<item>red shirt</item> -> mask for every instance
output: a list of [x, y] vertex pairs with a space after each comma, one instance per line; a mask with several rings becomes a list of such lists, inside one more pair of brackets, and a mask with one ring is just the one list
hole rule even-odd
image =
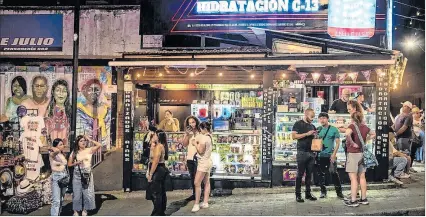
[[[353, 146], [348, 142], [346, 144], [348, 154], [349, 153], [361, 153], [362, 151], [362, 144], [359, 138], [354, 124], [351, 124], [347, 127], [352, 130], [351, 139], [359, 146], [356, 148]], [[367, 136], [369, 134], [370, 130], [365, 124], [361, 124], [358, 126], [362, 137], [364, 141], [365, 144]]]

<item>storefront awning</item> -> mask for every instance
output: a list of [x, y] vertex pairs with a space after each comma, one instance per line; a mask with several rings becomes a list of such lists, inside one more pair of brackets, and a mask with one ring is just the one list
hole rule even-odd
[[[215, 55], [203, 54], [198, 55], [192, 55], [192, 58], [179, 56], [169, 56], [165, 57], [156, 55], [152, 56], [147, 55], [141, 58], [124, 58], [109, 62], [109, 66], [124, 67], [151, 66], [183, 66], [194, 65], [217, 66], [267, 66], [290, 65], [306, 66], [313, 65], [322, 65], [326, 66], [343, 65], [390, 65], [395, 64], [396, 60], [393, 55], [383, 54], [344, 54], [302, 54], [272, 55], [264, 57], [256, 56], [248, 57], [240, 54], [241, 58], [237, 58], [236, 55], [228, 54]], [[129, 53], [125, 55], [129, 57]]]

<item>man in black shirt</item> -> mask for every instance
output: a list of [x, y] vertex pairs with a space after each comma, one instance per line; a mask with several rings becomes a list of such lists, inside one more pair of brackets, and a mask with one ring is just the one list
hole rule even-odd
[[351, 94], [349, 89], [343, 89], [342, 92], [341, 98], [334, 101], [331, 106], [329, 110], [329, 113], [345, 114], [349, 113], [347, 109], [347, 103], [349, 100], [350, 94]]
[[305, 199], [313, 201], [318, 200], [311, 193], [311, 187], [310, 189], [311, 182], [311, 178], [315, 161], [315, 155], [311, 149], [312, 141], [316, 132], [315, 126], [311, 124], [315, 116], [314, 110], [310, 109], [306, 109], [303, 120], [300, 120], [295, 123], [292, 130], [292, 138], [297, 140], [297, 167], [296, 190], [296, 202], [305, 202], [301, 196], [301, 188], [302, 178], [306, 171], [305, 183], [306, 187], [305, 195]]
[[374, 110], [368, 107], [364, 104], [365, 98], [365, 97], [364, 93], [360, 92], [358, 92], [356, 97], [355, 97], [357, 101], [362, 107], [365, 111], [370, 112], [374, 112]]

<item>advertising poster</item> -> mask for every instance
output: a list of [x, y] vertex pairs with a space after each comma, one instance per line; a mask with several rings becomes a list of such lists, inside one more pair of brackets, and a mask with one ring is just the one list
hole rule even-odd
[[[208, 34], [233, 33], [239, 34], [246, 33], [252, 33], [251, 27], [302, 33], [328, 33], [333, 37], [349, 37], [353, 39], [371, 37], [376, 31], [385, 32], [386, 2], [383, 0], [378, 0], [377, 9], [375, 0], [335, 0], [331, 1], [327, 0], [198, 0], [194, 1], [178, 0], [142, 0], [140, 35], [161, 35], [173, 33], [204, 33]], [[337, 6], [346, 10], [336, 10]], [[152, 13], [157, 15], [154, 19]]]

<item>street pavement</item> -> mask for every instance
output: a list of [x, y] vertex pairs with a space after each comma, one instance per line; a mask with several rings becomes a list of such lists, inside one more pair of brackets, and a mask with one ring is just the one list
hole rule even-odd
[[[379, 185], [380, 186], [371, 185], [367, 195], [371, 205], [362, 205], [356, 208], [352, 208], [344, 206], [343, 201], [337, 198], [335, 192], [330, 188], [327, 199], [320, 199], [315, 202], [295, 203], [294, 188], [289, 187], [242, 189], [234, 189], [231, 196], [215, 197], [211, 198], [210, 203], [210, 208], [201, 210], [194, 215], [191, 211], [194, 202], [184, 199], [190, 194], [190, 190], [168, 192], [168, 206], [166, 212], [167, 215], [185, 216], [191, 215], [214, 216], [238, 216], [271, 215], [275, 216], [284, 215], [373, 215], [425, 215], [425, 175], [423, 167], [419, 173], [413, 174], [411, 180], [404, 180], [406, 184], [402, 187], [397, 187], [391, 184]], [[96, 202], [98, 209], [88, 214], [91, 215], [111, 216], [116, 215], [150, 215], [152, 208], [152, 202], [144, 199], [145, 192], [141, 191], [129, 193], [115, 192], [98, 192], [96, 195]], [[45, 216], [50, 214], [50, 206], [45, 206], [42, 208], [28, 215]], [[64, 207], [62, 215], [72, 215], [72, 204], [68, 197]], [[349, 193], [348, 186], [345, 186], [345, 194]], [[314, 195], [319, 197], [319, 192], [315, 190]], [[11, 215], [6, 212], [1, 215]], [[379, 187], [385, 185], [385, 189]]]

